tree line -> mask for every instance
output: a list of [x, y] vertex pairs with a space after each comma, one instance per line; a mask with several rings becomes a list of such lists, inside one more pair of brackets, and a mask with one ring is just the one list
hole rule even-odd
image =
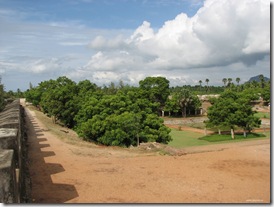
[[[154, 141], [164, 143], [171, 141], [170, 130], [163, 124], [163, 120], [160, 116], [168, 113], [169, 116], [179, 116], [196, 115], [201, 107], [201, 102], [196, 95], [202, 93], [201, 88], [196, 86], [183, 86], [169, 87], [169, 81], [164, 77], [148, 77], [140, 81], [138, 87], [134, 86], [126, 85], [121, 81], [117, 84], [112, 83], [108, 86], [100, 87], [88, 80], [84, 80], [77, 83], [64, 76], [53, 80], [42, 81], [39, 85], [35, 87], [31, 84], [28, 90], [24, 92], [18, 90], [16, 95], [9, 92], [3, 92], [5, 97], [16, 96], [25, 97], [28, 101], [39, 108], [53, 120], [75, 130], [83, 139], [106, 145], [128, 146], [133, 145], [137, 145], [142, 142]], [[223, 120], [215, 118], [216, 111], [225, 111], [227, 105], [235, 107], [239, 107], [237, 110], [226, 110], [231, 114], [237, 111], [241, 111], [248, 108], [246, 118], [248, 121], [254, 115], [249, 110], [250, 100], [258, 100], [260, 96], [268, 102], [270, 98], [270, 82], [238, 84], [227, 84], [223, 87], [215, 87], [221, 96], [218, 100], [211, 100], [213, 105], [208, 114], [209, 122], [207, 123], [208, 127], [221, 127], [229, 125], [233, 130], [235, 126], [243, 126], [243, 124]], [[229, 92], [236, 95], [233, 99], [224, 101], [223, 95]], [[237, 106], [230, 101], [239, 100], [235, 97], [245, 97], [245, 101], [238, 104]], [[243, 128], [247, 130], [258, 125], [249, 123], [242, 121], [246, 124]], [[208, 85], [209, 80], [207, 78], [207, 91], [212, 90]], [[240, 109], [240, 104], [249, 106]], [[218, 103], [222, 101], [223, 105]]]
[[136, 87], [125, 85], [121, 82], [117, 88], [113, 83], [108, 87], [99, 87], [88, 80], [80, 81], [78, 84], [66, 77], [60, 77], [55, 80], [42, 81], [37, 87], [30, 88], [25, 94], [27, 101], [31, 102], [49, 116], [53, 118], [53, 121], [59, 121], [69, 128], [73, 128], [83, 139], [106, 145], [124, 146], [137, 145], [141, 142], [156, 142], [167, 143], [172, 140], [169, 134], [170, 129], [165, 126], [162, 119], [157, 115], [163, 106], [169, 94], [169, 81], [162, 77], [153, 78], [149, 77], [144, 80], [140, 81], [140, 86]]

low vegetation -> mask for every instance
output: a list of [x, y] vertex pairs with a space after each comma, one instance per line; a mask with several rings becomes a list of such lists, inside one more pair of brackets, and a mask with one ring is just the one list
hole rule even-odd
[[[198, 140], [201, 140], [211, 142], [216, 142], [227, 141], [231, 141], [231, 136], [229, 135], [223, 135], [213, 134], [215, 135], [210, 135], [198, 138], [200, 139]], [[235, 138], [233, 139], [238, 140], [244, 140], [256, 138], [266, 138], [267, 136], [263, 134], [257, 133], [251, 133], [246, 136], [245, 137], [242, 133], [240, 134], [235, 134]]]
[[198, 146], [210, 145], [214, 144], [225, 143], [231, 143], [241, 141], [247, 141], [257, 139], [269, 139], [270, 137], [270, 132], [262, 133], [251, 133], [244, 137], [243, 133], [236, 133], [234, 139], [231, 139], [231, 135], [229, 134], [221, 134], [223, 135], [215, 134], [205, 136], [200, 133], [187, 131], [181, 131], [176, 129], [172, 129], [171, 133], [172, 140], [168, 145], [172, 147], [180, 148]]
[[259, 118], [263, 118], [270, 119], [270, 112], [259, 112], [254, 115]]
[[168, 145], [173, 147], [180, 148], [184, 147], [197, 146], [206, 145], [211, 144], [207, 141], [197, 139], [203, 135], [200, 133], [188, 131], [182, 131], [174, 129], [172, 129], [171, 132], [172, 141], [168, 143]]

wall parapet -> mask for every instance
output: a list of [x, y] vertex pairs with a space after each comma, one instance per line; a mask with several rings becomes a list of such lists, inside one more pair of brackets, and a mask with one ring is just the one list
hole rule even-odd
[[28, 167], [27, 136], [26, 137], [24, 118], [24, 108], [20, 104], [20, 100], [18, 99], [7, 105], [0, 113], [0, 203], [27, 203], [31, 202], [30, 189], [30, 179]]

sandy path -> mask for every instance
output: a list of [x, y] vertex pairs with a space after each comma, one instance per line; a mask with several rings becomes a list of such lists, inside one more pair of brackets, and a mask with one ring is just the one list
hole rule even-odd
[[[111, 149], [107, 148], [100, 149], [80, 147], [65, 143], [57, 138], [50, 131], [46, 131], [42, 123], [35, 117], [35, 113], [26, 108], [29, 143], [30, 170], [32, 181], [32, 190], [33, 202], [40, 203], [154, 203], [251, 203], [270, 203], [270, 141], [249, 141], [248, 144], [228, 145], [213, 149], [209, 152], [190, 154], [182, 156], [150, 156], [115, 152]], [[208, 151], [204, 148], [192, 149], [188, 152]]]

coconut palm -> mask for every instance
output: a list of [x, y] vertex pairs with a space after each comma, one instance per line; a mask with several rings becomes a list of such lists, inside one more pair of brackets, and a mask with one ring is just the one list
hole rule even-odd
[[223, 78], [222, 80], [224, 84], [225, 88], [226, 87], [227, 79], [228, 78]]
[[200, 88], [200, 92], [201, 90], [201, 88], [202, 80], [199, 80]]
[[209, 79], [206, 79], [205, 81], [207, 84], [207, 92], [208, 90], [208, 85]]
[[238, 76], [236, 79], [237, 84], [239, 85], [240, 79]]

